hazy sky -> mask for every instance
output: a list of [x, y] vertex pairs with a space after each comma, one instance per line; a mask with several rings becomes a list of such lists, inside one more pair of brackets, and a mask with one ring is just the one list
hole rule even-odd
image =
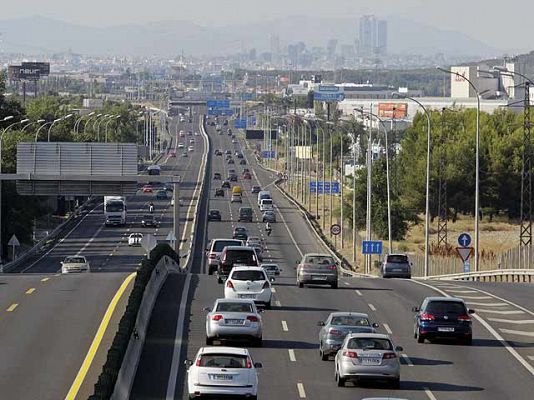
[[2, 0], [0, 19], [41, 15], [76, 23], [93, 26], [107, 26], [120, 24], [152, 22], [167, 19], [185, 19], [201, 25], [220, 25], [234, 24], [240, 21], [252, 21], [270, 19], [286, 15], [315, 15], [319, 14], [332, 17], [355, 17], [367, 13], [373, 13], [382, 16], [396, 14], [416, 21], [434, 25], [442, 29], [459, 30], [498, 48], [505, 49], [520, 48], [527, 49], [533, 47], [534, 25], [532, 21], [534, 14], [534, 0], [337, 0], [186, 0], [32, 0], [16, 1]]

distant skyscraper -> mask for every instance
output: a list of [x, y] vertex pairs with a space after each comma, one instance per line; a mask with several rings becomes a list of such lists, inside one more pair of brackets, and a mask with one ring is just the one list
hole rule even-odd
[[378, 55], [385, 55], [387, 52], [387, 21], [383, 20], [379, 20], [373, 15], [367, 15], [361, 17], [359, 21], [359, 55], [366, 57], [370, 57]]
[[330, 39], [327, 44], [327, 51], [328, 59], [332, 59], [335, 57], [338, 43], [338, 40], [336, 39]]
[[271, 59], [273, 64], [278, 65], [280, 62], [280, 40], [278, 35], [272, 34], [270, 39], [271, 55]]

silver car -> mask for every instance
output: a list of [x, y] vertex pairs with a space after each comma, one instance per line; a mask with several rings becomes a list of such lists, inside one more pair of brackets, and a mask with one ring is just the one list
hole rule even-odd
[[391, 339], [388, 335], [372, 333], [359, 333], [347, 335], [341, 348], [336, 355], [335, 360], [335, 378], [338, 386], [345, 386], [346, 381], [350, 380], [355, 384], [360, 380], [366, 379], [381, 380], [387, 380], [391, 384], [392, 388], [398, 389], [400, 386], [400, 367], [399, 352], [403, 351], [402, 347], [394, 345]]
[[338, 272], [337, 263], [332, 256], [325, 254], [309, 253], [304, 255], [297, 267], [297, 284], [301, 289], [305, 284], [324, 285], [329, 285], [336, 290], [338, 286]]
[[320, 321], [317, 325], [322, 327], [319, 333], [319, 348], [321, 359], [324, 361], [328, 360], [331, 355], [335, 355], [342, 345], [347, 334], [358, 333], [375, 333], [375, 328], [378, 328], [378, 324], [370, 322], [368, 315], [364, 313], [342, 312], [335, 312], [330, 314], [326, 321]]
[[243, 339], [250, 340], [256, 346], [262, 346], [262, 341], [263, 327], [260, 313], [256, 307], [254, 300], [248, 299], [218, 299], [215, 303], [213, 309], [209, 308], [204, 309], [209, 312], [206, 317], [206, 345], [213, 345], [214, 340], [238, 340]]

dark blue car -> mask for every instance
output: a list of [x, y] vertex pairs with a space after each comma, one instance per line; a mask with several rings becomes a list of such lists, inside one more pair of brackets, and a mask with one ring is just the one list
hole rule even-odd
[[414, 307], [412, 311], [416, 312], [414, 328], [414, 336], [419, 343], [424, 343], [425, 339], [429, 340], [436, 339], [455, 339], [464, 344], [471, 345], [472, 341], [472, 324], [470, 314], [474, 313], [474, 310], [469, 310], [463, 300], [459, 298], [447, 297], [426, 297], [420, 307]]

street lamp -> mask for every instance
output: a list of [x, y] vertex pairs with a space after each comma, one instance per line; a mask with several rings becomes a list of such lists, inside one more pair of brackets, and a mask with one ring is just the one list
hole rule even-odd
[[[429, 209], [430, 191], [430, 175], [431, 129], [431, 121], [429, 112], [423, 104], [415, 98], [399, 93], [393, 93], [393, 97], [401, 98], [410, 100], [419, 105], [424, 112], [427, 120], [427, 149], [426, 172], [426, 188], [425, 211], [425, 244], [424, 267], [424, 277], [428, 276], [429, 270], [429, 235], [430, 213]], [[477, 162], [477, 169], [478, 167], [478, 160]]]
[[80, 124], [84, 117], [89, 117], [89, 121], [91, 117], [92, 116], [96, 113], [94, 112], [92, 112], [86, 115], [83, 115], [75, 122], [74, 127], [75, 134], [78, 134]]
[[106, 124], [105, 127], [105, 141], [107, 144], [108, 132], [108, 127], [109, 125], [112, 121], [120, 118], [120, 115], [114, 115], [116, 116], [112, 116]]
[[50, 142], [51, 131], [55, 123], [65, 120], [73, 116], [73, 114], [69, 114], [67, 115], [62, 117], [54, 120], [51, 124], [48, 130], [48, 142]]
[[[2, 194], [2, 181], [0, 178], [0, 265], [2, 262], [3, 257], [2, 234], [2, 224], [1, 220], [2, 214], [2, 208], [1, 204]], [[4, 135], [13, 124], [3, 130], [1, 135], [0, 136], [0, 174], [1, 176], [2, 164], [2, 149], [3, 137]], [[11, 115], [3, 118], [0, 122], [3, 122], [8, 121], [14, 118], [15, 117]]]
[[476, 148], [475, 187], [475, 224], [474, 263], [474, 271], [478, 273], [479, 267], [479, 194], [480, 172], [479, 158], [480, 136], [480, 100], [481, 94], [471, 80], [462, 75], [457, 72], [445, 69], [438, 66], [436, 68], [441, 71], [455, 76], [461, 79], [465, 79], [475, 92], [477, 99], [476, 124]]
[[20, 131], [25, 132], [26, 130], [29, 126], [44, 122], [46, 121], [43, 119], [38, 119], [37, 121], [31, 122], [24, 126], [22, 130]]
[[105, 116], [104, 114], [100, 121], [98, 121], [96, 122], [97, 128], [96, 126], [97, 132], [97, 141], [99, 141], [99, 137], [100, 127], [103, 122], [107, 119], [111, 117], [113, 117], [114, 116], [110, 114], [106, 114]]

